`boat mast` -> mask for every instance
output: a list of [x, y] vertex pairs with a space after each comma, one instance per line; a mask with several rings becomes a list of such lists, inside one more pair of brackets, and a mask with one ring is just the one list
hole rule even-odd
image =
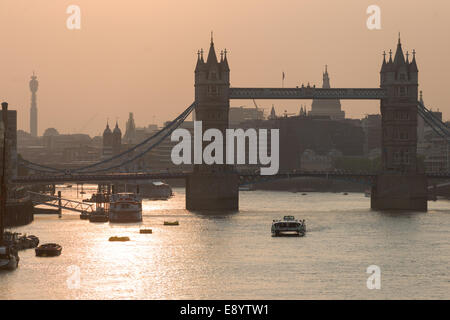
[[2, 104], [3, 132], [3, 140], [2, 161], [2, 165], [1, 186], [0, 209], [0, 245], [3, 245], [4, 239], [4, 219], [6, 210], [7, 190], [5, 181], [6, 161], [6, 152], [7, 144], [6, 146], [7, 125], [7, 121], [8, 103], [4, 102]]

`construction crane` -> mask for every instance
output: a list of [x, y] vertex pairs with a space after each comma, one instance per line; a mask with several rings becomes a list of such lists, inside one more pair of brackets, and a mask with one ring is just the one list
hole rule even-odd
[[89, 119], [79, 131], [81, 134], [88, 126], [98, 115], [98, 113], [96, 114]]
[[287, 110], [285, 110], [283, 115], [286, 119], [288, 116], [296, 115], [296, 113], [287, 113]]
[[252, 99], [256, 109], [258, 109], [258, 105], [256, 103], [255, 99]]

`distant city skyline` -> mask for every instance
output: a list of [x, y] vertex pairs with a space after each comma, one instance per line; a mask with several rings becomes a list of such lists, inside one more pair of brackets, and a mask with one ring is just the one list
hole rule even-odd
[[[11, 109], [18, 110], [18, 128], [29, 132], [30, 93], [27, 82], [34, 69], [39, 78], [39, 136], [46, 128], [54, 127], [61, 133], [82, 132], [92, 136], [101, 134], [108, 118], [112, 124], [118, 119], [120, 128], [124, 128], [130, 111], [136, 115], [136, 126], [146, 126], [151, 123], [162, 123], [177, 116], [194, 98], [194, 72], [197, 49], [207, 49], [210, 31], [214, 30], [217, 50], [227, 48], [231, 72], [231, 86], [281, 87], [283, 71], [285, 75], [284, 87], [294, 87], [308, 82], [320, 86], [324, 65], [328, 65], [333, 87], [378, 87], [383, 51], [393, 50], [397, 35], [401, 32], [405, 50], [416, 50], [420, 76], [420, 88], [428, 107], [441, 110], [445, 121], [449, 118], [450, 100], [443, 87], [450, 70], [449, 64], [445, 62], [450, 55], [449, 24], [446, 14], [450, 8], [450, 3], [438, 0], [432, 4], [420, 1], [377, 1], [382, 11], [382, 29], [370, 31], [366, 27], [366, 9], [373, 2], [354, 0], [347, 1], [344, 12], [341, 2], [333, 1], [302, 2], [280, 1], [229, 1], [225, 3], [205, 0], [177, 3], [176, 7], [165, 1], [117, 3], [99, 0], [95, 2], [84, 0], [77, 1], [82, 11], [81, 30], [68, 30], [65, 24], [67, 3], [55, 3], [48, 0], [22, 3], [10, 0], [3, 0], [0, 8], [0, 28], [7, 31], [2, 34], [2, 50], [0, 88], [0, 100], [9, 102]], [[342, 101], [342, 108], [348, 118], [363, 118], [365, 114], [379, 113], [379, 102]], [[298, 101], [267, 101], [259, 103], [269, 114], [271, 105], [275, 103], [277, 113], [297, 113], [301, 105]], [[251, 103], [235, 101], [232, 106], [246, 105], [252, 107]], [[306, 101], [309, 110], [312, 102]]]

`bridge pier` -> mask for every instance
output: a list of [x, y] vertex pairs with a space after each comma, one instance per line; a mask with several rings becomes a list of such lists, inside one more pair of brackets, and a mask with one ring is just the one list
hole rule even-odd
[[372, 188], [371, 197], [371, 208], [377, 210], [394, 210], [417, 211], [427, 211], [427, 203], [428, 199], [427, 188], [427, 178], [425, 174], [409, 174], [393, 173], [391, 174], [382, 174], [377, 176], [375, 184]]
[[213, 173], [215, 174], [206, 173], [202, 174], [198, 173], [187, 176], [186, 183], [186, 210], [202, 211], [206, 210], [211, 211], [237, 211], [239, 207], [239, 175], [232, 173]]

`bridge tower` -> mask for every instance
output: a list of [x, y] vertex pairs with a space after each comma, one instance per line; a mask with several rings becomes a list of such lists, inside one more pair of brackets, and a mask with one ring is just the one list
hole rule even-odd
[[[221, 131], [224, 138], [228, 126], [229, 104], [230, 71], [227, 59], [227, 54], [226, 50], [222, 51], [220, 61], [218, 61], [216, 54], [212, 35], [210, 47], [206, 63], [203, 57], [203, 50], [199, 51], [197, 61], [195, 72], [195, 98], [196, 102], [195, 113], [195, 121], [202, 121], [202, 133], [209, 129], [217, 129]], [[231, 211], [238, 210], [238, 175], [233, 172], [233, 167], [225, 164], [225, 146], [224, 146], [222, 163], [211, 164], [197, 163], [194, 162], [194, 169], [193, 174], [188, 177], [186, 181], [186, 208], [189, 210], [210, 210]], [[203, 142], [203, 150], [210, 142]], [[197, 154], [202, 151], [197, 150]], [[196, 153], [195, 147], [194, 154]]]
[[382, 130], [382, 173], [377, 176], [376, 183], [372, 190], [371, 205], [373, 209], [387, 210], [392, 209], [422, 211], [427, 211], [427, 180], [422, 168], [419, 167], [417, 160], [417, 122], [418, 114], [417, 110], [418, 92], [418, 71], [414, 50], [411, 62], [408, 51], [405, 58], [399, 36], [397, 49], [393, 60], [391, 50], [389, 54], [389, 59], [387, 63], [385, 52], [380, 75], [380, 87], [387, 91], [387, 98], [381, 100]]

